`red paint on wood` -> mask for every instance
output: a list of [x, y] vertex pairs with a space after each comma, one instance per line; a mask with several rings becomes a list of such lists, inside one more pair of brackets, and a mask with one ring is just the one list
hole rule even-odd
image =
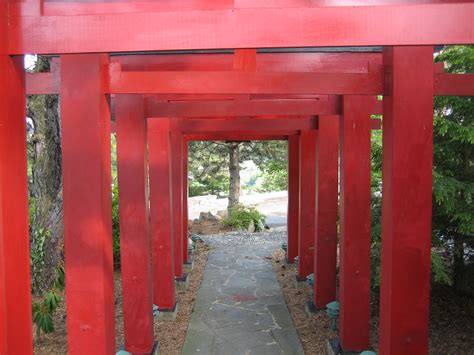
[[129, 352], [135, 354], [151, 354], [154, 344], [154, 324], [152, 307], [153, 303], [150, 226], [148, 187], [147, 133], [143, 99], [140, 95], [119, 95], [116, 99], [115, 109], [116, 115], [117, 161], [119, 192], [120, 234], [123, 312], [125, 343], [125, 349]]
[[[382, 127], [382, 120], [378, 119], [372, 119], [371, 118], [370, 123], [371, 130], [380, 130]], [[370, 112], [372, 112], [371, 110]]]
[[[256, 71], [261, 72], [314, 72], [333, 73], [337, 72], [354, 73], [365, 73], [369, 72], [369, 66], [382, 64], [382, 53], [315, 53], [304, 52], [300, 53], [257, 53]], [[123, 70], [130, 71], [186, 71], [232, 71], [234, 67], [235, 56], [230, 53], [195, 53], [189, 54], [149, 55], [145, 58], [141, 55], [114, 56], [110, 62], [121, 64]]]
[[183, 176], [182, 174], [183, 196], [183, 204], [182, 202], [183, 210], [182, 220], [183, 222], [182, 228], [183, 234], [183, 262], [187, 263], [189, 258], [188, 249], [188, 187], [188, 142], [186, 137], [182, 136], [183, 151], [182, 156], [182, 168]]
[[233, 67], [235, 71], [239, 71], [254, 72], [256, 71], [257, 61], [257, 54], [256, 49], [236, 49], [234, 56], [234, 65]]
[[262, 131], [284, 131], [307, 130], [316, 128], [317, 121], [314, 117], [298, 118], [298, 117], [289, 119], [287, 118], [254, 118], [240, 117], [239, 119], [227, 118], [201, 119], [181, 119], [177, 120], [177, 124], [182, 132], [187, 133], [202, 133], [244, 131], [254, 132], [256, 133]]
[[288, 138], [288, 214], [287, 221], [288, 227], [287, 260], [289, 263], [293, 263], [295, 258], [298, 254], [299, 221], [299, 189], [300, 175], [299, 177], [300, 169], [300, 139], [299, 135], [295, 135]]
[[[200, 117], [205, 116], [256, 115], [265, 114], [296, 115], [314, 114], [327, 115], [337, 114], [336, 109], [332, 102], [323, 101], [319, 102], [318, 95], [298, 95], [294, 94], [281, 96], [281, 94], [256, 94], [250, 95], [250, 99], [258, 99], [249, 102], [247, 106], [242, 107], [234, 102], [238, 95], [227, 94], [162, 94], [156, 95], [161, 101], [152, 100], [149, 108], [152, 112], [160, 112], [170, 116], [196, 116]], [[434, 96], [474, 96], [474, 74], [450, 74], [434, 72]], [[27, 95], [48, 94], [58, 94], [60, 89], [59, 78], [59, 72], [49, 73], [26, 73], [26, 91]], [[335, 62], [332, 68], [334, 73], [344, 74], [351, 69], [348, 64]], [[374, 100], [373, 114], [382, 114], [382, 101]], [[194, 100], [208, 100], [200, 102], [180, 102]], [[298, 58], [296, 54], [289, 60], [294, 60]], [[143, 57], [143, 63], [150, 62]], [[169, 100], [177, 100], [177, 102], [165, 102]], [[167, 68], [173, 67], [168, 64]], [[284, 66], [280, 65], [283, 71]], [[304, 70], [303, 65], [300, 71]], [[276, 62], [276, 67], [280, 63]]]
[[373, 71], [366, 73], [318, 73], [308, 72], [304, 73], [290, 72], [247, 72], [235, 71], [231, 72], [217, 71], [188, 71], [184, 72], [172, 71], [122, 71], [119, 64], [115, 63], [110, 66], [110, 83], [108, 93], [177, 94], [313, 94], [332, 95], [353, 94], [376, 95], [383, 94], [383, 71], [381, 66], [374, 66]]
[[172, 123], [171, 138], [171, 166], [172, 188], [172, 213], [173, 223], [174, 245], [174, 268], [176, 278], [181, 278], [183, 275], [183, 225], [182, 221], [183, 209], [182, 161], [182, 156], [183, 152], [182, 147], [182, 139], [181, 132], [177, 131], [174, 122]]
[[52, 53], [117, 52], [159, 50], [249, 48], [392, 45], [465, 44], [474, 43], [473, 21], [474, 3], [452, 3], [448, 4], [407, 4], [394, 6], [334, 7], [316, 7], [306, 6], [259, 9], [238, 9], [132, 13], [107, 15], [100, 14], [77, 16], [13, 16], [10, 20], [9, 54], [41, 53]]
[[258, 133], [246, 131], [219, 132], [213, 133], [196, 133], [186, 134], [187, 139], [190, 141], [241, 141], [264, 140], [288, 140], [288, 137], [292, 135], [296, 135], [300, 132], [296, 131], [290, 131], [264, 132]]
[[300, 142], [300, 180], [299, 184], [300, 192], [299, 196], [300, 202], [299, 237], [298, 254], [299, 258], [298, 269], [298, 276], [303, 279], [313, 272], [314, 268], [314, 247], [316, 228], [315, 222], [316, 194], [316, 147], [318, 136], [318, 132], [314, 130], [301, 131]]
[[316, 230], [314, 272], [314, 294], [313, 302], [317, 309], [325, 308], [328, 303], [336, 300], [336, 275], [337, 241], [338, 197], [338, 180], [339, 158], [338, 150], [339, 146], [339, 116], [319, 116], [318, 138], [316, 154], [317, 177], [316, 204]]
[[[0, 47], [0, 76], [2, 80], [0, 87], [0, 94], [2, 98], [0, 102], [0, 354], [33, 354], [30, 276], [27, 182], [25, 108], [25, 88], [23, 62], [23, 57], [10, 58], [6, 54], [2, 43]], [[0, 41], [4, 41], [4, 18], [0, 16]]]
[[148, 116], [153, 117], [161, 115], [168, 117], [208, 117], [231, 116], [249, 116], [272, 115], [282, 116], [309, 115], [337, 115], [340, 113], [338, 100], [334, 98], [329, 100], [307, 99], [271, 99], [247, 100], [244, 105], [239, 99], [219, 100], [195, 101], [184, 101], [164, 102], [160, 96], [159, 98], [148, 98], [147, 110]]
[[434, 89], [434, 95], [443, 96], [474, 96], [474, 74], [451, 74], [439, 73], [435, 74]]
[[26, 92], [28, 95], [51, 94], [58, 94], [60, 90], [59, 73], [54, 73], [50, 72], [48, 73], [26, 73]]
[[[61, 61], [61, 98], [64, 216], [65, 262], [66, 274], [68, 349], [69, 354], [99, 353], [110, 354], [115, 352], [114, 284], [112, 246], [110, 120], [109, 106], [104, 92], [103, 69], [107, 62], [107, 55], [65, 55]], [[94, 302], [85, 302], [85, 298]]]
[[369, 348], [370, 290], [370, 240], [371, 176], [371, 152], [370, 113], [371, 98], [364, 96], [345, 96], [343, 100], [343, 114], [340, 124], [340, 150], [341, 154], [340, 203], [340, 286], [339, 294], [341, 307], [339, 331], [342, 348], [346, 351], [361, 351]]
[[[233, 0], [191, 1], [180, 0], [146, 1], [103, 1], [99, 0], [84, 2], [75, 2], [68, 0], [59, 1], [57, 0], [46, 0], [43, 2], [39, 0], [30, 1], [26, 0], [27, 2], [13, 2], [11, 9], [15, 10], [15, 14], [39, 14], [39, 6], [35, 3], [41, 3], [44, 15], [81, 15], [96, 14], [133, 13], [171, 11], [189, 11], [217, 9], [250, 8], [264, 8], [293, 7], [310, 6], [310, 7], [333, 6], [374, 6], [373, 0], [324, 0], [314, 1], [310, 3], [304, 0]], [[454, 0], [379, 0], [376, 5], [389, 5], [413, 3], [418, 4], [423, 4], [450, 3]], [[468, 0], [455, 0], [458, 2], [468, 2]]]
[[432, 47], [395, 47], [386, 49], [384, 54], [389, 76], [389, 95], [384, 97], [383, 166], [382, 233], [380, 331], [379, 349], [381, 354], [428, 354], [429, 295], [430, 287], [430, 257], [432, 202], [433, 111], [433, 87], [432, 76], [433, 68]]
[[168, 119], [159, 118], [157, 119], [148, 119], [148, 138], [149, 160], [151, 224], [152, 239], [154, 303], [161, 309], [173, 309], [176, 303], [175, 292], [175, 272], [174, 253], [180, 254], [178, 249], [174, 249], [172, 206], [170, 130]]

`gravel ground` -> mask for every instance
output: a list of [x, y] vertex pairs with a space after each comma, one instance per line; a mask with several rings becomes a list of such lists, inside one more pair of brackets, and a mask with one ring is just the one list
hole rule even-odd
[[266, 231], [259, 233], [251, 233], [239, 231], [235, 232], [229, 232], [224, 234], [202, 235], [201, 238], [210, 246], [216, 248], [228, 247], [246, 245], [273, 244], [277, 245], [287, 241], [287, 234], [286, 230], [277, 229], [273, 229], [270, 231]]

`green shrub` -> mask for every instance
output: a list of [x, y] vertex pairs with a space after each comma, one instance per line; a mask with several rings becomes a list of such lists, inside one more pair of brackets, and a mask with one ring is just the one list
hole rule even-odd
[[233, 228], [247, 230], [250, 224], [253, 222], [255, 226], [255, 231], [258, 232], [263, 230], [265, 225], [266, 217], [262, 214], [255, 208], [245, 206], [241, 204], [236, 205], [238, 206], [233, 207], [230, 211], [229, 217], [225, 219], [224, 224]]
[[56, 268], [56, 277], [50, 290], [44, 294], [43, 299], [37, 302], [33, 302], [32, 307], [32, 314], [33, 322], [36, 327], [36, 338], [39, 342], [42, 332], [46, 334], [54, 332], [53, 316], [62, 301], [60, 293], [65, 289], [65, 272], [62, 264]]
[[113, 253], [114, 269], [119, 270], [121, 265], [120, 248], [120, 241], [119, 218], [119, 210], [118, 191], [118, 187], [115, 183], [112, 188], [112, 217], [113, 239]]

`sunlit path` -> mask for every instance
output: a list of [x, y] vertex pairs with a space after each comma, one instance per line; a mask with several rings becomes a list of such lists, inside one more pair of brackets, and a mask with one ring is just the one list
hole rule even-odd
[[184, 354], [303, 354], [303, 350], [290, 316], [270, 261], [265, 258], [280, 246], [281, 233], [264, 233], [261, 239], [255, 238], [252, 244], [244, 243], [246, 234], [240, 235], [234, 233], [220, 238], [233, 238], [228, 242], [219, 242], [216, 237], [209, 238], [210, 244], [215, 246], [209, 257], [202, 285], [195, 304], [194, 311], [185, 341]]

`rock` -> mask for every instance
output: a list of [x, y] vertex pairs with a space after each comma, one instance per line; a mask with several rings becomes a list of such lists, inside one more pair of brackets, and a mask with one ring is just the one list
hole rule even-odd
[[218, 219], [210, 212], [201, 212], [199, 218], [200, 221], [206, 220], [213, 221], [217, 221]]
[[252, 220], [249, 225], [248, 230], [249, 233], [254, 233], [256, 229], [254, 221]]
[[226, 210], [221, 210], [219, 211], [215, 214], [223, 219], [227, 218], [228, 216], [228, 211]]

